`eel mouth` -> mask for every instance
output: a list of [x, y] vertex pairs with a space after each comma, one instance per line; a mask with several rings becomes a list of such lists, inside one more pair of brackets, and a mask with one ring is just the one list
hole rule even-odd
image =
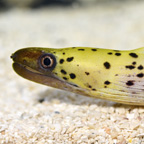
[[59, 80], [51, 74], [52, 75], [45, 75], [25, 65], [19, 64], [21, 63], [14, 62], [13, 64], [13, 68], [17, 74], [23, 77], [24, 78], [35, 82], [38, 83], [54, 87], [57, 87], [57, 83], [61, 83], [61, 81]]
[[39, 72], [25, 65], [19, 64], [21, 63], [14, 62], [13, 64], [13, 68], [17, 74], [24, 78], [40, 84], [46, 85], [52, 87], [68, 91], [78, 91], [82, 88], [79, 88], [77, 85], [66, 82], [58, 78], [52, 74], [46, 75]]
[[18, 68], [21, 69], [29, 71], [36, 74], [41, 74], [42, 76], [42, 73], [33, 69], [30, 67], [26, 65], [21, 64], [16, 62], [14, 62], [13, 65], [14, 71], [16, 67], [20, 67]]

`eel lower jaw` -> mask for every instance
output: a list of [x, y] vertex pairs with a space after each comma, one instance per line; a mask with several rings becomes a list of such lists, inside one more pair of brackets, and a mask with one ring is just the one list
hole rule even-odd
[[26, 79], [42, 84], [46, 85], [51, 86], [51, 82], [53, 85], [53, 82], [57, 80], [58, 81], [53, 75], [46, 75], [31, 68], [25, 65], [19, 64], [21, 63], [14, 62], [13, 64], [13, 68], [17, 74], [21, 76]]
[[50, 75], [46, 75], [39, 72], [27, 66], [20, 64], [16, 62], [13, 63], [13, 68], [17, 74], [23, 77], [24, 78], [32, 81], [38, 83], [49, 86], [60, 89], [72, 92], [81, 94], [82, 90], [84, 93], [84, 89], [81, 88], [75, 85], [64, 81], [58, 78], [51, 74]]
[[[42, 73], [35, 70], [25, 65], [23, 65], [19, 63], [14, 62], [13, 65], [13, 69], [15, 64], [20, 67], [33, 73], [39, 74], [43, 74]], [[14, 68], [14, 70], [15, 70], [15, 69]]]

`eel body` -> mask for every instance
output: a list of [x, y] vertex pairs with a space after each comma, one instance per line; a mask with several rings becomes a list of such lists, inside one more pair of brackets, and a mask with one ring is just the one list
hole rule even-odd
[[133, 50], [124, 50], [124, 51], [105, 49], [96, 48], [80, 47], [75, 47], [58, 49], [50, 48], [31, 47], [18, 50], [10, 57], [14, 60], [13, 67], [16, 73], [25, 78], [35, 82], [53, 87], [64, 90], [76, 93], [87, 96], [104, 99], [126, 104], [135, 105], [144, 105], [144, 48], [141, 48]]

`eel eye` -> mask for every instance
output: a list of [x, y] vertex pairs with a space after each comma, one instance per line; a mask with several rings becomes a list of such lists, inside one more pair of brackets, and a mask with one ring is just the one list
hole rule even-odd
[[54, 68], [56, 64], [56, 60], [54, 56], [51, 54], [45, 54], [41, 56], [39, 60], [40, 64], [41, 67], [45, 69], [53, 69]]

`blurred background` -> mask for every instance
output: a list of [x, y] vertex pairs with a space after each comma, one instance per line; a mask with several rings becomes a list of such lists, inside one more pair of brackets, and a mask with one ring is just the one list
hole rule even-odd
[[133, 1], [137, 1], [137, 2], [141, 0], [20, 0], [22, 1], [18, 0], [0, 0], [1, 4], [1, 7], [8, 7], [6, 8], [15, 7], [25, 7], [38, 8], [40, 7], [53, 5], [54, 7], [54, 5], [61, 6], [71, 6], [75, 4], [82, 5], [80, 6], [85, 5], [92, 5], [100, 3], [107, 3], [122, 2], [128, 1], [132, 2]]
[[[61, 47], [78, 46], [86, 46], [119, 49], [131, 49], [139, 47], [144, 46], [143, 37], [144, 39], [144, 23], [143, 18], [144, 14], [143, 10], [144, 6], [144, 0], [20, 0], [0, 0], [0, 39], [2, 44], [7, 42], [16, 48], [20, 47], [31, 46]], [[3, 38], [7, 35], [6, 39]]]
[[[116, 107], [110, 107], [111, 103], [96, 99], [76, 95], [66, 92], [60, 91], [31, 82], [22, 78], [15, 73], [12, 68], [12, 60], [10, 59], [10, 55], [20, 48], [27, 47], [45, 47], [58, 48], [79, 46], [88, 47], [92, 47], [127, 50], [142, 47], [144, 46], [144, 0], [0, 0], [0, 143], [28, 143], [26, 142], [32, 143], [36, 140], [40, 143], [47, 143], [43, 140], [50, 140], [55, 143], [60, 143], [59, 140], [66, 143], [70, 140], [74, 143], [80, 141], [79, 143], [92, 143], [106, 143], [129, 143], [131, 136], [135, 141], [133, 143], [139, 143], [137, 136], [144, 133], [143, 123], [137, 126], [138, 122], [139, 124], [140, 116], [137, 118], [133, 117], [139, 115], [138, 108], [134, 108], [134, 115], [130, 107], [126, 107], [119, 105]], [[127, 124], [129, 120], [130, 125], [133, 125], [133, 124], [126, 116], [131, 112], [133, 116], [129, 116], [134, 122], [134, 129], [130, 128], [126, 125], [121, 126], [121, 123]], [[64, 135], [65, 131], [68, 129], [67, 126], [72, 128], [71, 129], [68, 136]], [[107, 130], [108, 134], [105, 135], [104, 125]], [[119, 119], [113, 126], [113, 123], [117, 118]], [[63, 133], [60, 129], [66, 129]], [[109, 131], [113, 130], [113, 136]], [[81, 137], [87, 135], [87, 139]], [[141, 120], [143, 122], [143, 116], [141, 116]], [[143, 110], [141, 110], [141, 114], [143, 114]]]

